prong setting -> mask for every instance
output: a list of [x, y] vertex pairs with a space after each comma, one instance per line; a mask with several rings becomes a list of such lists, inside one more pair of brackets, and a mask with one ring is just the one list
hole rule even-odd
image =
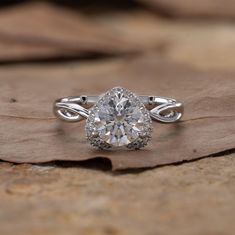
[[86, 125], [86, 129], [87, 137], [91, 144], [99, 148], [105, 149], [109, 149], [115, 147], [121, 147], [125, 146], [130, 149], [138, 149], [143, 147], [147, 144], [150, 139], [152, 130], [152, 123], [151, 118], [149, 112], [145, 107], [138, 97], [131, 92], [124, 88], [117, 87], [112, 89], [102, 96], [98, 101], [90, 110]]
[[60, 120], [68, 122], [79, 122], [86, 119], [86, 127], [85, 127], [87, 138], [93, 146], [95, 146], [101, 149], [109, 149], [115, 147], [122, 147], [124, 146], [130, 149], [138, 149], [144, 147], [148, 143], [151, 138], [152, 126], [152, 120], [164, 123], [173, 123], [178, 121], [182, 118], [184, 111], [184, 105], [172, 98], [149, 95], [151, 96], [142, 95], [138, 96], [126, 89], [121, 87], [115, 87], [107, 92], [103, 95], [85, 95], [65, 97], [58, 99], [54, 102], [53, 109], [55, 116], [59, 118]]

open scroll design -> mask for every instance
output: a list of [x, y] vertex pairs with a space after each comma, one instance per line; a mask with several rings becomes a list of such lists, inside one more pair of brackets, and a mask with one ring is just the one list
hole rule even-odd
[[[75, 97], [68, 97], [57, 100], [54, 104], [54, 112], [56, 116], [60, 119], [64, 121], [73, 122], [77, 122], [86, 119], [89, 115], [89, 108], [93, 106], [98, 100], [100, 96], [79, 96]], [[147, 109], [149, 110], [151, 118], [156, 121], [159, 121], [165, 123], [170, 123], [178, 121], [183, 115], [184, 109], [182, 103], [178, 102], [174, 99], [170, 98], [155, 96], [139, 96], [140, 100], [144, 103]]]

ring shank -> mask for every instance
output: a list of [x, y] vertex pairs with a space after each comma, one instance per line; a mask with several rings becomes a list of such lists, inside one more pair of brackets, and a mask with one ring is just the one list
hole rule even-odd
[[[57, 117], [62, 120], [71, 122], [75, 122], [80, 121], [88, 117], [89, 113], [88, 109], [92, 107], [99, 100], [100, 96], [90, 96], [83, 95], [77, 96], [66, 97], [56, 100], [54, 104], [54, 112]], [[150, 112], [150, 117], [154, 120], [166, 123], [170, 123], [178, 121], [183, 115], [184, 108], [182, 103], [178, 102], [174, 99], [166, 97], [154, 96], [138, 96], [141, 101]]]
[[[99, 100], [100, 96], [90, 96], [83, 95], [79, 96], [74, 96], [62, 98], [57, 100], [56, 102], [62, 103], [60, 102], [71, 103], [75, 103], [80, 105], [89, 106], [93, 106]], [[150, 105], [152, 107], [163, 104], [166, 104], [176, 102], [176, 100], [171, 98], [166, 97], [154, 96], [145, 96], [141, 95], [143, 96], [138, 96], [141, 101], [146, 105]]]

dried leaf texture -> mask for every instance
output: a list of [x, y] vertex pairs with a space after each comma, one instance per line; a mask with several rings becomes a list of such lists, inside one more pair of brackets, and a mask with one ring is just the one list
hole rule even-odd
[[[92, 65], [78, 64], [59, 66], [17, 66], [2, 68], [0, 72], [1, 77], [0, 84], [1, 89], [0, 96], [0, 117], [1, 121], [0, 132], [0, 159], [12, 162], [38, 163], [59, 160], [79, 161], [99, 157], [104, 157], [110, 159], [114, 170], [120, 169], [152, 167], [160, 165], [180, 162], [199, 158], [230, 149], [235, 148], [235, 111], [234, 107], [235, 93], [235, 86], [234, 73], [199, 72], [180, 65], [172, 64], [166, 61], [160, 61], [154, 56], [147, 56], [137, 59], [115, 60], [108, 62], [97, 62]], [[70, 124], [61, 122], [55, 119], [52, 113], [52, 104], [55, 99], [62, 96], [85, 94], [100, 94], [117, 85], [126, 87], [138, 94], [146, 94], [173, 97], [185, 103], [185, 115], [182, 121], [176, 124], [168, 124], [154, 123], [154, 134], [151, 142], [145, 149], [138, 151], [100, 151], [93, 148], [85, 141], [84, 122]]]
[[25, 60], [65, 57], [71, 57], [97, 53], [110, 55], [121, 54], [135, 51], [136, 47], [119, 37], [114, 31], [110, 32], [99, 24], [78, 12], [46, 3], [36, 2], [18, 5], [1, 11], [0, 14], [0, 47], [1, 51], [0, 56], [0, 61]]
[[191, 0], [139, 0], [144, 3], [149, 4], [149, 6], [153, 7], [158, 11], [164, 14], [169, 15], [177, 16], [196, 17], [213, 17], [234, 18], [235, 16], [235, 2], [232, 0], [227, 0], [223, 1], [219, 0], [201, 0], [197, 1]]

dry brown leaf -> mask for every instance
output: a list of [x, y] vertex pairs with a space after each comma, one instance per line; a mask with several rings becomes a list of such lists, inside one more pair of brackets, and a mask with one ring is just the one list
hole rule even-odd
[[28, 234], [39, 235], [49, 235], [53, 234], [62, 235], [92, 234], [99, 235], [136, 235], [151, 234], [178, 235], [213, 234], [234, 235], [235, 227], [234, 221], [235, 213], [234, 197], [235, 193], [235, 154], [217, 158], [208, 158], [192, 163], [155, 169], [137, 174], [113, 174], [92, 170], [84, 169], [75, 164], [75, 167], [64, 167], [72, 164], [65, 163], [36, 165], [26, 164], [15, 165], [0, 162], [0, 206], [1, 210], [0, 233], [4, 235], [24, 235]]
[[80, 14], [79, 12], [70, 10], [46, 3], [33, 2], [19, 5], [10, 8], [4, 9], [0, 11], [0, 47], [1, 51], [0, 56], [1, 61], [7, 60], [43, 58], [47, 58], [63, 56], [78, 56], [83, 54], [96, 53], [111, 54], [126, 53], [135, 51], [138, 48], [124, 40], [114, 31], [109, 31], [93, 20]]
[[235, 16], [235, 2], [232, 0], [200, 0], [196, 1], [192, 0], [137, 0], [143, 2], [150, 5], [151, 7], [155, 7], [156, 9], [164, 14], [170, 15], [181, 16], [198, 16], [196, 17], [202, 16], [209, 17], [207, 16], [217, 17], [234, 18]]
[[[235, 93], [235, 86], [234, 73], [198, 72], [182, 66], [171, 64], [166, 61], [159, 61], [154, 55], [141, 58], [121, 60], [109, 62], [95, 63], [93, 65], [79, 64], [59, 66], [38, 66], [30, 67], [26, 66], [2, 68], [0, 72], [1, 79], [0, 84], [0, 118], [1, 122], [0, 131], [0, 159], [13, 162], [45, 162], [55, 160], [73, 160], [77, 161], [99, 157], [109, 158], [114, 169], [151, 167], [195, 159], [230, 149], [235, 148], [235, 111], [234, 107]], [[62, 123], [54, 118], [51, 110], [53, 100], [61, 96], [84, 94], [99, 94], [117, 85], [126, 87], [138, 94], [153, 94], [164, 96], [174, 97], [185, 103], [185, 115], [181, 123], [166, 125], [154, 122], [154, 134], [151, 142], [145, 149], [138, 151], [100, 151], [93, 148], [86, 142], [84, 130], [84, 122], [74, 124]]]
[[118, 32], [125, 41], [133, 42], [133, 45], [138, 45], [139, 50], [146, 52], [147, 51], [155, 51], [168, 60], [174, 62], [181, 63], [205, 70], [217, 69], [230, 70], [235, 68], [235, 26], [230, 22], [226, 22], [194, 20], [173, 20], [157, 17], [155, 15], [143, 10], [137, 10], [130, 12], [121, 12], [114, 14], [112, 13], [104, 15], [94, 16], [95, 21], [100, 23], [104, 27], [112, 31]]

